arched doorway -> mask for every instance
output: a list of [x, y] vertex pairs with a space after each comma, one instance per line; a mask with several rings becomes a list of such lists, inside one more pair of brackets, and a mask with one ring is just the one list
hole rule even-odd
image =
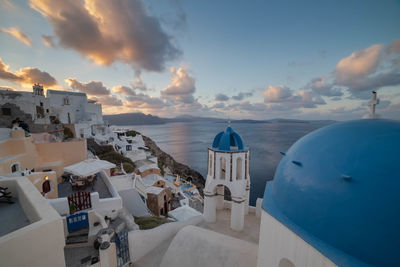
[[43, 194], [45, 194], [51, 191], [51, 187], [50, 182], [49, 180], [45, 180], [42, 185], [42, 190]]
[[216, 194], [217, 202], [217, 206], [216, 204], [217, 209], [224, 209], [224, 201], [231, 201], [231, 193], [230, 189], [226, 186], [222, 184], [220, 184], [216, 186], [214, 192]]

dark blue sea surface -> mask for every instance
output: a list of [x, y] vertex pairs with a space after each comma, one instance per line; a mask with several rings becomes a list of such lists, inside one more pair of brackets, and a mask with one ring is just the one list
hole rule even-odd
[[[245, 146], [250, 148], [250, 173], [251, 181], [250, 204], [255, 205], [256, 199], [263, 196], [265, 186], [267, 181], [273, 179], [275, 170], [282, 156], [280, 152], [286, 152], [293, 143], [306, 134], [331, 123], [332, 122], [305, 122], [307, 123], [282, 122], [278, 123], [232, 123], [232, 127], [242, 138]], [[201, 173], [206, 180], [207, 170], [207, 148], [210, 147], [216, 134], [226, 129], [227, 124], [214, 122], [183, 122], [181, 123], [170, 123], [158, 125], [149, 125], [131, 126], [126, 128], [133, 129], [154, 140], [161, 149], [172, 156], [179, 162], [187, 165]]]

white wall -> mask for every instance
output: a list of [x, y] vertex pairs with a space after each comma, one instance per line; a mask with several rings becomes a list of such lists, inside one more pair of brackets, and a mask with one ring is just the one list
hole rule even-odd
[[260, 230], [260, 234], [258, 256], [258, 267], [280, 266], [279, 265], [280, 260], [285, 258], [292, 262], [297, 267], [332, 267], [336, 265], [282, 224], [262, 209]]
[[87, 120], [89, 120], [94, 124], [103, 124], [102, 109], [102, 108], [101, 104], [89, 103], [87, 103], [86, 106], [86, 110], [87, 116], [88, 114]]
[[[1, 97], [0, 98], [0, 105], [7, 104], [5, 103], [10, 103], [14, 104], [20, 108], [24, 112], [32, 115], [32, 120], [39, 124], [43, 124], [50, 123], [49, 117], [50, 113], [47, 113], [45, 109], [49, 109], [50, 112], [50, 105], [48, 99], [45, 98], [45, 96], [41, 96], [35, 95], [31, 92], [14, 91], [0, 90]], [[40, 106], [41, 102], [43, 106], [45, 118], [37, 118], [36, 106]], [[17, 93], [19, 96], [14, 97]]]
[[[147, 230], [137, 230], [128, 232], [129, 247], [130, 255], [132, 263], [136, 262], [157, 247], [163, 242], [174, 236], [179, 230], [188, 225], [197, 225], [203, 221], [202, 216], [197, 216], [185, 222], [173, 222], [161, 225], [155, 228]], [[193, 253], [197, 253], [194, 250]]]
[[65, 242], [63, 224], [61, 217], [57, 213], [47, 202], [28, 179], [24, 177], [15, 177], [17, 178], [0, 179], [0, 186], [9, 188], [13, 195], [17, 197], [26, 215], [31, 223], [24, 227], [0, 237], [0, 257], [2, 266], [65, 266], [64, 251]]

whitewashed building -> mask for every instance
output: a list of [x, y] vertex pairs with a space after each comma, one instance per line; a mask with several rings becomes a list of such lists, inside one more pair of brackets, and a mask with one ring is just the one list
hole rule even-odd
[[54, 90], [48, 89], [45, 96], [43, 86], [36, 84], [33, 87], [33, 92], [29, 92], [5, 90], [0, 90], [0, 103], [2, 119], [1, 118], [0, 125], [8, 127], [11, 121], [17, 117], [29, 124], [50, 124], [58, 121], [64, 124], [74, 124], [75, 133], [77, 137], [89, 137], [96, 131], [99, 125], [103, 125], [102, 110], [102, 105], [93, 100], [88, 99], [85, 93]]
[[[18, 117], [25, 120], [28, 118], [27, 117], [23, 117], [24, 113], [31, 116], [30, 120], [37, 124], [50, 124], [50, 102], [48, 98], [44, 95], [43, 87], [39, 85], [35, 84], [33, 87], [33, 92], [16, 91], [6, 90], [0, 90], [0, 99], [1, 113], [2, 119], [7, 119], [7, 117], [14, 119]], [[29, 123], [30, 121], [25, 121]]]
[[101, 104], [97, 104], [96, 101], [88, 99], [85, 93], [53, 90], [48, 89], [47, 92], [47, 97], [49, 100], [51, 110], [50, 112], [54, 118], [58, 118], [62, 124], [74, 124], [75, 130], [75, 134], [79, 137], [88, 137], [92, 135], [93, 129], [94, 126], [103, 124]]

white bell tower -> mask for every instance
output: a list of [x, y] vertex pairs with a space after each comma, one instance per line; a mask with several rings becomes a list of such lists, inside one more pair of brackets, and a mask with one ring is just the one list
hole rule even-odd
[[206, 222], [216, 222], [216, 209], [224, 209], [224, 197], [225, 187], [228, 188], [231, 194], [231, 221], [230, 225], [233, 230], [241, 231], [244, 226], [244, 217], [248, 212], [250, 188], [249, 161], [249, 149], [244, 146], [241, 138], [229, 125], [225, 131], [218, 134], [214, 139], [213, 145], [208, 150], [208, 170], [204, 194], [204, 211], [203, 215]]

